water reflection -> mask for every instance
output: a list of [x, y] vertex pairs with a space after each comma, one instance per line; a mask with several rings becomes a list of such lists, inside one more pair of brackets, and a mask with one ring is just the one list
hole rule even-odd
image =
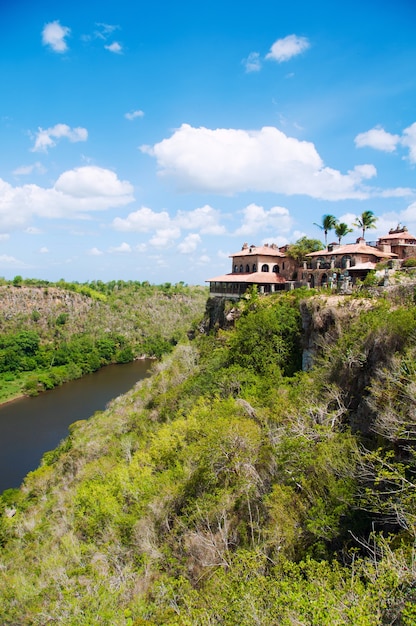
[[37, 467], [44, 452], [55, 448], [68, 433], [68, 425], [80, 419], [87, 419], [96, 411], [104, 409], [110, 400], [128, 391], [137, 381], [142, 379], [147, 375], [151, 361], [142, 360], [122, 365], [111, 365], [91, 374], [33, 398], [23, 398], [0, 407], [0, 492], [7, 488], [18, 487], [27, 473]]

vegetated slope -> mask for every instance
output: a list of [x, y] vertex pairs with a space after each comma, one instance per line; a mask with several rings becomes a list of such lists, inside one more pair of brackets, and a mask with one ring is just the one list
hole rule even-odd
[[159, 357], [173, 348], [204, 310], [207, 292], [204, 287], [189, 287], [184, 284], [153, 286], [148, 283], [129, 282], [93, 283], [82, 285], [61, 281], [56, 284], [31, 284], [36, 281], [26, 281], [30, 284], [9, 284], [0, 286], [0, 375], [2, 390], [0, 400], [5, 399], [10, 395], [24, 391], [32, 394], [95, 370], [108, 363], [130, 361], [135, 357], [143, 355]]
[[[253, 298], [239, 304], [242, 313], [234, 328], [181, 344], [154, 368], [153, 376], [88, 421], [73, 424], [70, 437], [56, 450], [45, 455], [42, 466], [27, 476], [22, 490], [3, 494], [2, 551], [0, 566], [0, 596], [4, 624], [190, 625], [357, 624], [414, 624], [416, 510], [414, 452], [416, 421], [416, 313], [413, 300], [398, 302], [376, 297], [364, 301], [347, 298], [335, 303], [317, 295], [301, 302], [306, 295], [300, 291], [275, 297]], [[313, 368], [301, 373], [302, 331], [308, 316], [315, 333], [325, 319]]]

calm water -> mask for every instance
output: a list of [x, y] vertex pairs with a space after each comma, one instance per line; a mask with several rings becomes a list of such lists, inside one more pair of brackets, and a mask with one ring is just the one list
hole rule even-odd
[[109, 401], [131, 389], [137, 381], [145, 377], [150, 366], [149, 359], [121, 365], [111, 365], [91, 374], [33, 398], [23, 398], [0, 407], [0, 492], [7, 488], [18, 487], [27, 473], [37, 468], [44, 452], [55, 448], [68, 433], [68, 426], [77, 420], [89, 418], [95, 411], [104, 409]]

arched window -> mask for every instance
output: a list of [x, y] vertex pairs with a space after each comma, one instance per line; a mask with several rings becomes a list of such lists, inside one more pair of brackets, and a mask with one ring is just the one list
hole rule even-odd
[[244, 269], [243, 271], [243, 265], [240, 265], [240, 273], [243, 273]]
[[234, 272], [237, 273], [238, 273], [238, 265], [234, 265]]
[[246, 272], [249, 273], [250, 272], [250, 268], [248, 264], [246, 266]]
[[273, 266], [273, 272], [275, 273], [279, 273], [280, 271], [279, 267], [277, 264]]
[[261, 270], [263, 272], [269, 272], [269, 266], [267, 264], [263, 264]]
[[257, 267], [256, 264], [253, 264], [252, 269], [253, 272], [256, 272], [257, 271]]

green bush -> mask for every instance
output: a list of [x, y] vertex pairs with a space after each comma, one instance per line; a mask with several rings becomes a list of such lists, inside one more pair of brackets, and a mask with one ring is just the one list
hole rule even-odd
[[299, 307], [296, 301], [289, 297], [281, 296], [275, 301], [263, 301], [253, 310], [249, 310], [236, 322], [235, 331], [229, 338], [229, 359], [230, 363], [239, 365], [260, 374], [264, 374], [272, 368], [280, 368], [284, 375], [291, 375], [301, 367], [301, 349], [300, 345], [301, 327], [301, 321]]

